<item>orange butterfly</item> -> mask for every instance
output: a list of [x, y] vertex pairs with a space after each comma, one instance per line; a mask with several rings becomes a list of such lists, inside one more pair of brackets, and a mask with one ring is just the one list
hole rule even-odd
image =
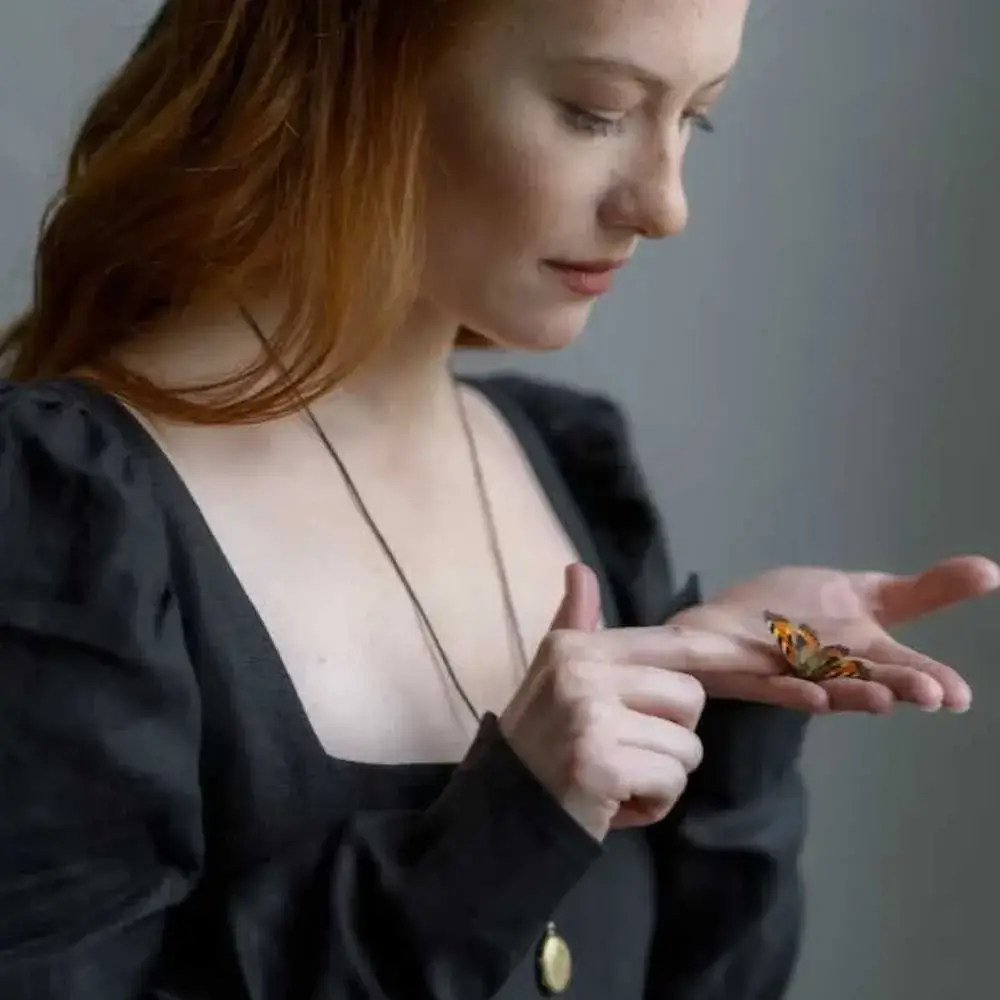
[[765, 610], [764, 618], [781, 652], [797, 677], [818, 683], [835, 678], [871, 679], [871, 670], [858, 659], [849, 657], [850, 650], [844, 645], [821, 645], [816, 634], [809, 625], [802, 623], [797, 626], [783, 616]]

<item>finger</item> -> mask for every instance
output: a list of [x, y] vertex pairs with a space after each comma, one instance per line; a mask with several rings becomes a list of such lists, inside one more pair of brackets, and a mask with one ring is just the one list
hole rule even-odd
[[767, 643], [760, 640], [739, 638], [725, 633], [695, 629], [675, 624], [661, 626], [614, 628], [602, 630], [587, 637], [587, 656], [609, 662], [629, 663], [694, 674], [703, 680], [702, 674], [736, 671], [761, 675], [773, 675], [781, 670], [778, 652]]
[[838, 678], [823, 682], [819, 685], [827, 692], [831, 713], [855, 712], [882, 715], [892, 715], [895, 704], [894, 692], [886, 685], [874, 680], [869, 681], [846, 678]]
[[916, 619], [964, 600], [984, 595], [1000, 586], [1000, 566], [983, 556], [959, 556], [940, 561], [921, 573], [909, 576], [880, 573], [853, 574], [856, 584], [869, 601], [878, 620], [885, 625]]
[[[692, 730], [697, 725], [704, 707], [706, 698], [704, 686], [690, 674], [668, 671], [644, 665], [625, 664], [614, 668], [613, 676], [616, 694], [623, 705], [632, 711], [668, 720]], [[601, 664], [598, 669], [608, 670], [607, 665]]]
[[710, 697], [756, 703], [814, 714], [826, 714], [829, 710], [829, 697], [824, 687], [795, 677], [783, 675], [768, 677], [757, 676], [750, 674], [733, 673], [729, 674], [708, 675], [704, 679], [705, 688]]
[[705, 684], [710, 696], [763, 704], [820, 715], [836, 712], [858, 712], [883, 715], [891, 713], [894, 703], [893, 693], [882, 685], [868, 681], [838, 679], [819, 683], [789, 676], [767, 678], [751, 676], [721, 675]]
[[656, 800], [644, 799], [635, 797], [622, 804], [611, 823], [611, 829], [629, 829], [645, 827], [662, 821], [670, 812], [675, 803]]
[[943, 688], [939, 682], [914, 667], [890, 663], [880, 663], [871, 667], [872, 680], [880, 687], [884, 688], [893, 700], [911, 703], [933, 712], [942, 707], [944, 699]]
[[968, 711], [972, 703], [972, 690], [957, 671], [887, 636], [872, 644], [869, 654], [873, 662], [873, 674], [896, 691], [897, 696], [925, 708], [931, 709], [941, 707], [958, 712]]
[[818, 683], [790, 676], [758, 677], [751, 675], [719, 675], [706, 681], [706, 689], [711, 697], [763, 704], [818, 715], [834, 712], [859, 712], [882, 715], [891, 713], [894, 702], [893, 693], [882, 685], [868, 681], [839, 679]]
[[559, 630], [573, 630], [592, 632], [597, 628], [601, 614], [601, 599], [599, 583], [595, 574], [588, 566], [578, 562], [567, 566], [565, 570], [564, 596], [550, 627], [552, 631]]
[[671, 805], [681, 796], [688, 782], [688, 772], [682, 762], [671, 756], [634, 746], [618, 745], [612, 752], [611, 764], [623, 780], [623, 787], [627, 788], [627, 793], [621, 800], [639, 799]]
[[691, 729], [667, 719], [630, 710], [624, 706], [618, 706], [619, 717], [615, 720], [619, 744], [673, 757], [683, 765], [686, 772], [690, 773], [700, 766], [704, 753], [701, 740]]

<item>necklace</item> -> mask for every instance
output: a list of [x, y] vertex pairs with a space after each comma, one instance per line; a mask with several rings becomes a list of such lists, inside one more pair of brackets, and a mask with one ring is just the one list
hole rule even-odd
[[[342, 459], [309, 405], [302, 403], [301, 408], [309, 423], [338, 469], [358, 511], [370, 529], [393, 568], [436, 651], [449, 679], [475, 721], [481, 723], [481, 716], [462, 685], [438, 636], [415, 591], [387, 540], [375, 521]], [[513, 602], [509, 580], [478, 449], [467, 411], [458, 386], [453, 379], [452, 384], [456, 405], [469, 455], [481, 508], [487, 529], [492, 558], [500, 585], [508, 631], [514, 636], [522, 673], [527, 674], [529, 662]], [[572, 955], [568, 944], [558, 931], [555, 923], [549, 920], [535, 954], [536, 975], [539, 987], [545, 995], [552, 996], [565, 992], [572, 978]], [[270, 346], [258, 325], [248, 311], [241, 307], [240, 311], [245, 321], [270, 355]], [[281, 365], [272, 353], [272, 360]]]

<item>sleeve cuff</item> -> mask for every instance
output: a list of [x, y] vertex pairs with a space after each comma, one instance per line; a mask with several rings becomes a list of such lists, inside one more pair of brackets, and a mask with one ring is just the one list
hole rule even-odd
[[[485, 715], [475, 741], [444, 792], [422, 818], [419, 841], [427, 847], [417, 865], [428, 877], [422, 917], [431, 926], [461, 926], [463, 935], [489, 940], [494, 947], [501, 942], [513, 950], [521, 950], [602, 852], [602, 846], [569, 815], [506, 743], [494, 714]], [[447, 900], [432, 891], [446, 885], [450, 890]]]

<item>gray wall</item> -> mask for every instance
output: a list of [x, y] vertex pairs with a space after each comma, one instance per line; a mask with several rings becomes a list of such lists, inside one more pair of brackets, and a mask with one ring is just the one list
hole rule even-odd
[[[742, 70], [717, 117], [718, 135], [698, 139], [688, 167], [694, 219], [684, 238], [646, 250], [596, 316], [582, 343], [556, 357], [499, 361], [612, 391], [629, 406], [642, 456], [673, 531], [679, 566], [699, 568], [711, 589], [780, 562], [825, 562], [849, 568], [915, 569], [942, 555], [974, 550], [1000, 557], [995, 440], [1000, 408], [994, 386], [999, 347], [1000, 181], [1000, 4], [984, 0], [758, 0]], [[992, 964], [1000, 884], [1000, 812], [994, 792], [1000, 629], [996, 600], [987, 600], [909, 628], [904, 635], [964, 670], [975, 688], [977, 705], [967, 717], [932, 717], [901, 709], [893, 719], [833, 717], [815, 723], [806, 758], [812, 798], [812, 833], [805, 864], [810, 892], [806, 946], [791, 1000], [939, 1000], [940, 996], [997, 996]], [[0, 10], [0, 315], [13, 311], [26, 295], [28, 249], [70, 127], [89, 90], [133, 41], [153, 3], [116, 0], [6, 0]]]

